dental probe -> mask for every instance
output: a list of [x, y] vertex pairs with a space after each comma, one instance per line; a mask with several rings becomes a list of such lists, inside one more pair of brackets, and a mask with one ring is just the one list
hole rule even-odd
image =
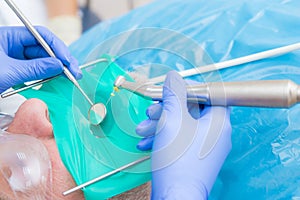
[[[38, 32], [30, 22], [25, 16], [18, 8], [14, 3], [13, 1], [9, 0], [5, 0], [5, 1], [7, 4], [13, 11], [23, 23], [26, 27], [32, 34], [42, 46], [48, 54], [52, 57], [56, 58], [55, 54], [54, 53], [50, 47]], [[75, 78], [68, 69], [64, 66], [63, 69], [64, 74], [65, 74], [70, 81], [77, 87], [82, 94], [87, 100], [90, 104], [93, 104], [81, 87]]]
[[[224, 106], [240, 106], [263, 107], [283, 108], [287, 108], [292, 106], [300, 101], [300, 90], [299, 85], [289, 80], [258, 80], [256, 81], [226, 82], [211, 82], [194, 85], [187, 85], [187, 101], [198, 103], [209, 105]], [[130, 82], [126, 80], [124, 76], [118, 76], [114, 83], [114, 86], [121, 89], [125, 89], [130, 91], [147, 99], [150, 99], [156, 101], [162, 101], [162, 94], [163, 88], [160, 86], [149, 84], [139, 84], [135, 82]]]

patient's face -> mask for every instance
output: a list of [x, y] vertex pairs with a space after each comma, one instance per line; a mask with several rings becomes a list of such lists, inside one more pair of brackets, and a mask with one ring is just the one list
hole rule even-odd
[[[49, 119], [48, 109], [45, 103], [37, 99], [31, 99], [24, 102], [20, 107], [17, 112], [13, 121], [8, 128], [7, 132], [14, 134], [26, 134], [34, 137], [39, 139], [45, 146], [48, 152], [52, 166], [52, 197], [47, 197], [44, 199], [50, 199], [50, 198], [58, 200], [59, 199], [75, 199], [77, 200], [84, 199], [83, 194], [80, 190], [66, 196], [63, 196], [61, 193], [75, 186], [76, 185], [72, 177], [67, 170], [61, 160], [59, 154], [58, 149], [55, 142], [53, 132], [52, 125]], [[149, 184], [140, 188], [136, 188], [134, 193], [129, 191], [132, 195], [128, 194], [118, 196], [118, 199], [148, 199], [149, 195]], [[0, 177], [0, 184], [1, 188], [0, 193], [0, 199], [15, 199], [13, 192], [9, 188], [3, 177]], [[1, 174], [0, 172], [0, 176], [4, 176]], [[139, 193], [139, 196], [135, 195]], [[135, 191], [138, 189], [139, 192]]]
[[[15, 134], [24, 134], [32, 136], [39, 139], [43, 143], [47, 150], [49, 155], [52, 167], [52, 199], [83, 199], [83, 195], [81, 191], [78, 191], [65, 197], [62, 196], [62, 192], [66, 190], [75, 186], [75, 184], [71, 176], [66, 169], [61, 160], [59, 154], [54, 138], [53, 132], [52, 125], [49, 120], [48, 110], [45, 103], [37, 99], [31, 99], [26, 101], [21, 105], [16, 114], [14, 119], [8, 128], [7, 132]], [[1, 190], [0, 192], [2, 196], [8, 199], [15, 199], [13, 193], [7, 188], [7, 190]], [[0, 183], [2, 189], [5, 183]], [[46, 197], [45, 199], [50, 199], [50, 197]]]

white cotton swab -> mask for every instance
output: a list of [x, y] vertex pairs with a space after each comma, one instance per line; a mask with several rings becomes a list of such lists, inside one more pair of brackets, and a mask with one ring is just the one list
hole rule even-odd
[[[297, 43], [293, 44], [277, 48], [261, 52], [230, 60], [222, 62], [201, 66], [195, 68], [182, 71], [178, 73], [183, 77], [187, 77], [199, 74], [213, 71], [231, 67], [251, 62], [256, 61], [267, 58], [272, 57], [278, 56], [286, 53], [300, 49], [300, 43]], [[148, 80], [147, 82], [154, 84], [163, 82], [165, 79], [166, 75], [162, 75]]]

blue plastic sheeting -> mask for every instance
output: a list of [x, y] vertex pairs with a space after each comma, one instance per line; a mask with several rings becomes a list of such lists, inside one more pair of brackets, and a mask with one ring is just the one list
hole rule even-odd
[[[124, 69], [128, 71], [135, 71], [149, 77], [154, 77], [172, 69], [179, 71], [197, 66], [223, 61], [294, 43], [300, 42], [300, 0], [255, 0], [251, 1], [239, 0], [226, 1], [222, 0], [209, 1], [201, 0], [187, 0], [183, 1], [175, 0], [159, 0], [119, 18], [99, 24], [90, 30], [70, 47], [73, 53], [82, 63], [96, 58], [105, 53], [116, 56], [116, 62]], [[233, 145], [232, 150], [221, 171], [210, 195], [210, 199], [289, 199], [300, 198], [300, 169], [300, 130], [300, 107], [297, 105], [289, 109], [247, 108], [233, 107], [231, 117], [233, 127], [232, 140]], [[212, 73], [208, 73], [192, 78], [201, 81], [225, 81], [271, 79], [289, 79], [299, 83], [300, 66], [300, 51], [295, 51], [285, 55], [251, 63]]]

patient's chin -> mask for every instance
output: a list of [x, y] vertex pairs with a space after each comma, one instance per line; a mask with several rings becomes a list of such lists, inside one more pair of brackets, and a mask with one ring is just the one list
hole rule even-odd
[[33, 99], [26, 100], [19, 108], [15, 115], [13, 121], [8, 128], [7, 132], [18, 134], [25, 134], [40, 138], [41, 137], [47, 137], [45, 138], [53, 137], [53, 132], [52, 125], [49, 119], [48, 108], [46, 104], [42, 101], [38, 99], [33, 98]]

